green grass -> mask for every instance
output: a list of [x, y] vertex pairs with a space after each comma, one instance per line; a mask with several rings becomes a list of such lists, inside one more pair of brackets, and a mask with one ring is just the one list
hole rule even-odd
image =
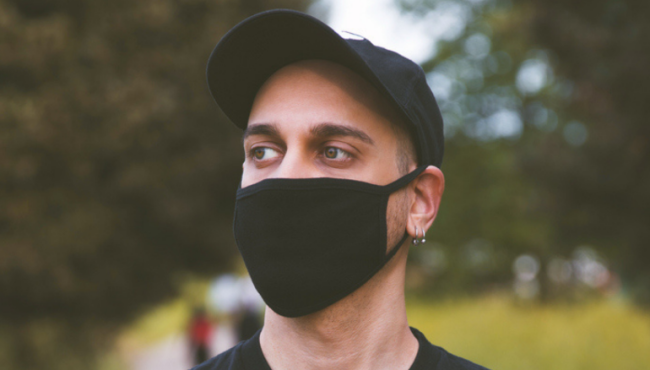
[[[580, 304], [518, 305], [507, 295], [492, 295], [484, 297], [448, 300], [443, 302], [414, 299], [407, 299], [407, 308], [410, 325], [422, 331], [431, 342], [455, 354], [495, 370], [650, 370], [650, 314], [621, 301], [595, 301]], [[191, 311], [192, 302], [185, 296], [157, 308], [137, 321], [125, 332], [120, 341], [123, 348], [137, 349], [146, 347], [172, 334], [184, 331]], [[108, 370], [119, 367], [104, 366]]]
[[409, 300], [407, 307], [410, 325], [422, 331], [431, 342], [444, 348], [450, 352], [495, 370], [597, 370], [602, 369], [631, 370], [650, 370], [650, 315], [621, 302], [602, 301], [571, 305], [523, 306], [514, 304], [510, 298], [498, 296], [489, 297], [439, 302], [430, 302], [419, 300]]

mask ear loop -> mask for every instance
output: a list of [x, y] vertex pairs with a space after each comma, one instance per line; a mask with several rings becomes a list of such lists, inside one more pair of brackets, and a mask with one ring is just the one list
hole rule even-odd
[[390, 194], [406, 186], [418, 176], [427, 169], [428, 165], [424, 165], [417, 168], [413, 171], [409, 173], [389, 184], [382, 187], [385, 193]]
[[[428, 165], [422, 165], [411, 172], [405, 175], [391, 183], [387, 185], [383, 186], [383, 190], [388, 194], [390, 194], [404, 187], [416, 178], [423, 172], [427, 169]], [[419, 229], [420, 228], [416, 227], [416, 235], [412, 242], [413, 245], [418, 245], [424, 242], [424, 229], [422, 238], [419, 237]], [[404, 242], [409, 235], [406, 231], [402, 240], [399, 245]], [[399, 248], [394, 248], [395, 251]]]

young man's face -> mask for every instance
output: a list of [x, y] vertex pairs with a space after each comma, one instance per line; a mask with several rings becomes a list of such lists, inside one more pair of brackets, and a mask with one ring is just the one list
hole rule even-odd
[[348, 69], [334, 63], [322, 61], [303, 61], [288, 66], [275, 73], [258, 92], [252, 108], [244, 138], [245, 159], [241, 186], [245, 187], [268, 178], [300, 178], [327, 177], [351, 179], [381, 185], [388, 184], [401, 176], [398, 165], [399, 140], [395, 129], [389, 121], [392, 111], [386, 106], [386, 102], [368, 82]]
[[[397, 119], [394, 111], [388, 107], [387, 103], [368, 82], [348, 69], [334, 63], [322, 61], [303, 61], [288, 66], [275, 73], [261, 88], [254, 101], [244, 139], [246, 157], [243, 167], [242, 188], [269, 178], [307, 178], [326, 177], [356, 180], [379, 185], [389, 184], [402, 176], [398, 162], [399, 145], [404, 142], [389, 119]], [[409, 193], [403, 188], [390, 196], [387, 211], [387, 248], [393, 248], [404, 235], [410, 201]], [[414, 170], [417, 164], [411, 162], [409, 171]]]

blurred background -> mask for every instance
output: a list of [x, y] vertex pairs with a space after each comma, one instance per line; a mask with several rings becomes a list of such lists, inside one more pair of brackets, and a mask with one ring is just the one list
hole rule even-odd
[[217, 354], [259, 325], [262, 305], [251, 288], [231, 234], [232, 211], [243, 158], [240, 134], [211, 100], [203, 73], [211, 50], [226, 31], [249, 15], [272, 8], [291, 8], [310, 12], [340, 31], [350, 31], [420, 62], [443, 112], [447, 148], [443, 168], [448, 183], [440, 213], [423, 246], [412, 248], [407, 280], [409, 319], [436, 345], [493, 369], [648, 369], [650, 362], [650, 118], [650, 2], [639, 0], [147, 0], [0, 0], [0, 369], [62, 369], [139, 370], [188, 368], [197, 356]]

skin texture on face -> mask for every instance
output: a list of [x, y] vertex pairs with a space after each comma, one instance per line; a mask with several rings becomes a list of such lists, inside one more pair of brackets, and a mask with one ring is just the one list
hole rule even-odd
[[[243, 167], [242, 188], [268, 178], [295, 178], [328, 177], [356, 180], [379, 185], [386, 185], [401, 177], [400, 160], [404, 138], [396, 134], [396, 129], [391, 121], [399, 119], [382, 96], [367, 81], [345, 67], [330, 62], [313, 60], [295, 63], [276, 72], [259, 91], [252, 108], [247, 129], [244, 135], [244, 149], [247, 155]], [[403, 235], [406, 225], [408, 206], [408, 193], [403, 189], [391, 195], [387, 214], [388, 238], [387, 248], [393, 248]], [[413, 171], [415, 164], [411, 163], [408, 169]]]
[[386, 165], [395, 163], [398, 143], [390, 122], [382, 113], [386, 110], [384, 100], [367, 81], [346, 68], [327, 61], [302, 61], [279, 70], [260, 89], [253, 105], [244, 139], [244, 148], [247, 153], [242, 181], [242, 188], [266, 178], [296, 178], [325, 177], [344, 178], [385, 185], [400, 177], [395, 165]]

